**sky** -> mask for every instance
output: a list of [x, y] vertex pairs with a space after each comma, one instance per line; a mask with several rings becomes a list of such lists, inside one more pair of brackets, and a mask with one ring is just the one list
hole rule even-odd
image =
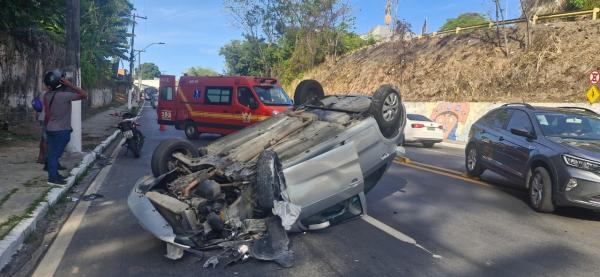
[[[142, 49], [152, 43], [165, 41], [165, 45], [153, 45], [147, 48], [145, 52], [141, 54], [141, 62], [152, 62], [158, 65], [163, 74], [180, 75], [188, 68], [194, 66], [208, 67], [219, 72], [224, 72], [225, 66], [223, 57], [219, 55], [219, 49], [232, 40], [242, 38], [242, 31], [232, 24], [221, 0], [130, 0], [134, 5], [137, 14], [148, 17], [144, 19], [139, 19], [136, 28], [135, 49]], [[479, 12], [493, 17], [495, 10], [494, 2], [490, 0], [398, 0], [398, 5], [396, 9], [399, 18], [407, 20], [412, 26], [414, 32], [419, 33], [425, 19], [427, 17], [429, 33], [438, 29], [449, 18], [453, 18], [465, 12]], [[352, 6], [352, 14], [355, 18], [354, 32], [364, 34], [377, 25], [384, 24], [384, 13], [386, 0], [349, 0]], [[508, 18], [516, 18], [520, 16], [519, 0], [502, 0], [503, 9], [508, 7]]]

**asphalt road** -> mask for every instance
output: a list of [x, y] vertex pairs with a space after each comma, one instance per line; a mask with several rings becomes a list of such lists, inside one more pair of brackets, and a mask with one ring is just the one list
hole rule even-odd
[[[580, 209], [563, 209], [556, 214], [538, 214], [527, 206], [525, 192], [508, 186], [499, 175], [487, 174], [482, 178], [488, 185], [464, 179], [432, 169], [424, 170], [415, 165], [394, 164], [367, 197], [369, 215], [390, 227], [414, 239], [425, 248], [443, 258], [436, 258], [417, 246], [404, 242], [366, 221], [359, 219], [334, 226], [322, 231], [291, 235], [292, 247], [296, 253], [296, 265], [290, 269], [281, 269], [273, 263], [252, 261], [222, 269], [202, 269], [202, 261], [192, 255], [187, 255], [180, 261], [171, 261], [165, 258], [165, 246], [140, 227], [127, 208], [126, 198], [135, 180], [150, 173], [149, 163], [152, 151], [160, 140], [170, 137], [184, 138], [183, 132], [170, 129], [164, 132], [158, 130], [154, 110], [146, 108], [142, 120], [142, 130], [147, 137], [140, 160], [120, 154], [99, 191], [104, 197], [92, 202], [58, 266], [55, 276], [321, 276], [549, 276], [596, 276], [600, 271], [600, 214]], [[411, 160], [462, 172], [464, 159], [462, 150], [437, 147], [430, 149], [408, 146], [407, 153]], [[209, 143], [217, 137], [203, 135], [197, 144]]]

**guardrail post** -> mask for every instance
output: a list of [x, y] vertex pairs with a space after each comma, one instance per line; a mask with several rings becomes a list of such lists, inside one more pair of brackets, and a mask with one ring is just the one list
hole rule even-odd
[[461, 28], [460, 27], [456, 27], [455, 32], [457, 34], [460, 32]]
[[598, 13], [600, 12], [600, 8], [597, 7], [593, 9], [592, 18], [592, 20], [596, 20], [597, 18]]
[[431, 37], [435, 37], [437, 34], [437, 32], [433, 32], [431, 35]]
[[489, 22], [488, 26], [490, 30], [491, 29], [492, 29], [494, 25], [494, 22]]
[[537, 15], [534, 15], [532, 19], [532, 25], [535, 25], [537, 23], [538, 17]]

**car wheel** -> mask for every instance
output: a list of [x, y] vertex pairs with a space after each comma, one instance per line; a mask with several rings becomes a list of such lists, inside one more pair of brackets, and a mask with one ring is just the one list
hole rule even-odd
[[547, 170], [543, 167], [536, 167], [533, 171], [529, 180], [529, 186], [530, 204], [533, 209], [539, 212], [554, 212], [554, 205], [552, 199], [552, 180]]
[[434, 143], [422, 143], [423, 145], [423, 147], [428, 148], [430, 148], [434, 146]]
[[187, 138], [193, 140], [198, 139], [198, 138], [200, 134], [194, 125], [188, 123], [188, 124], [185, 125], [185, 129], [184, 131]]
[[484, 171], [485, 170], [482, 166], [480, 161], [480, 157], [475, 146], [471, 144], [467, 147], [466, 151], [465, 160], [466, 170], [468, 175], [473, 177], [477, 177], [481, 175]]
[[377, 122], [381, 132], [386, 138], [394, 138], [400, 130], [400, 119], [403, 107], [401, 103], [401, 99], [400, 95], [396, 89], [389, 85], [383, 85], [377, 89], [373, 96], [369, 112], [374, 117]]
[[177, 159], [172, 156], [175, 153], [180, 153], [194, 158], [199, 156], [198, 151], [190, 142], [184, 140], [176, 139], [168, 139], [160, 142], [154, 151], [151, 160], [151, 169], [154, 176], [157, 177], [161, 175], [171, 171], [176, 168], [177, 163]]
[[295, 90], [294, 97], [294, 107], [296, 107], [307, 104], [317, 105], [317, 102], [324, 97], [324, 91], [321, 85], [318, 81], [314, 80], [302, 80], [298, 85]]
[[272, 209], [274, 204], [274, 200], [279, 199], [281, 191], [281, 186], [284, 182], [282, 167], [281, 163], [277, 155], [277, 153], [271, 150], [265, 150], [258, 157], [256, 168], [256, 180], [254, 188], [257, 196], [257, 200], [259, 207], [265, 211], [268, 211]]

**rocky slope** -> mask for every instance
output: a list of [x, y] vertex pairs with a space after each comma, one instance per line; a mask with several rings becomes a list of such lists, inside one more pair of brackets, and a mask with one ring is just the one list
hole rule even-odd
[[[360, 49], [341, 58], [337, 62], [324, 64], [304, 74], [303, 79], [315, 79], [321, 81], [327, 93], [371, 93], [382, 84], [390, 83], [400, 88], [405, 101], [492, 101], [585, 102], [585, 92], [589, 87], [588, 76], [592, 69], [600, 66], [600, 21], [588, 21], [546, 23], [532, 26], [531, 43], [530, 47], [526, 47], [526, 32], [524, 26], [515, 27], [509, 30], [508, 56], [502, 39], [502, 47], [498, 47], [494, 30], [481, 30], [457, 35], [453, 34], [440, 37], [382, 43]], [[291, 93], [300, 80], [296, 80], [285, 89]]]

